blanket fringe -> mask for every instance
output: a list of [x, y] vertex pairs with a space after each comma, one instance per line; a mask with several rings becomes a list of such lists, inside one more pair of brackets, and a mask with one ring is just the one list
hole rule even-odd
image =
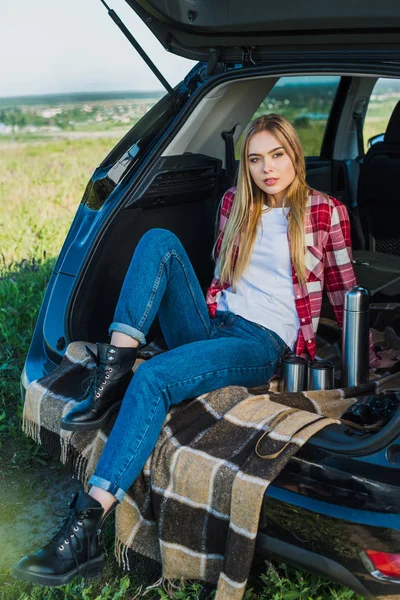
[[162, 586], [163, 588], [163, 584], [164, 580], [162, 576], [154, 583], [146, 587], [143, 593], [143, 596], [147, 594], [147, 593], [155, 588]]
[[68, 460], [68, 449], [70, 445], [70, 438], [66, 438], [62, 436], [60, 436], [61, 451], [60, 456], [60, 460], [62, 464], [66, 465]]
[[32, 420], [27, 417], [24, 412], [22, 420], [22, 430], [27, 436], [32, 438], [37, 444], [42, 444], [40, 436], [40, 428], [38, 424]]
[[169, 598], [174, 599], [175, 597], [175, 592], [180, 591], [182, 587], [182, 581], [179, 586], [175, 584], [173, 580], [161, 576], [155, 583], [151, 585], [146, 587], [143, 595], [158, 587], [162, 587], [163, 591], [166, 593]]
[[[135, 574], [135, 580], [136, 580], [145, 586], [150, 586], [158, 587], [158, 580], [162, 580], [162, 567], [160, 563], [152, 558], [135, 551], [117, 536], [116, 535], [114, 550], [115, 556], [120, 567]], [[156, 584], [151, 584], [150, 581], [157, 581]]]
[[55, 458], [58, 460], [60, 459], [61, 450], [59, 434], [49, 430], [41, 426], [39, 434], [41, 442], [42, 447], [47, 451]]
[[83, 483], [84, 487], [87, 487], [89, 477], [87, 473], [88, 460], [86, 456], [82, 455], [71, 443], [71, 438], [62, 438], [61, 443], [60, 460], [68, 469], [71, 475]]
[[123, 570], [130, 570], [130, 566], [129, 562], [128, 551], [129, 549], [127, 545], [122, 542], [119, 538], [116, 538], [115, 545], [115, 556], [119, 565], [122, 566]]
[[[199, 580], [189, 579], [190, 580], [178, 579], [170, 579], [166, 577], [161, 576], [156, 582], [146, 587], [142, 595], [145, 596], [149, 592], [156, 588], [161, 587], [168, 597], [172, 600], [176, 598], [176, 592], [182, 592], [183, 588], [194, 583], [199, 584]], [[201, 581], [202, 588], [205, 590], [207, 589], [207, 584]]]
[[150, 592], [156, 588], [161, 587], [168, 597], [172, 600], [176, 598], [176, 592], [182, 591], [182, 589], [189, 581], [180, 581], [179, 584], [174, 583], [174, 580], [171, 580], [162, 576], [155, 582], [155, 583], [146, 587], [143, 593], [144, 597], [148, 592]]

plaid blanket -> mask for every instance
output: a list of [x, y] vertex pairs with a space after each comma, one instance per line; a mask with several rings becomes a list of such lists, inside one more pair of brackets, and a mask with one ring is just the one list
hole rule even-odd
[[[170, 410], [155, 448], [138, 478], [116, 510], [116, 555], [120, 564], [129, 569], [131, 552], [137, 553], [161, 563], [163, 580], [198, 579], [217, 585], [217, 600], [234, 600], [243, 598], [254, 551], [262, 501], [266, 490], [288, 461], [309, 438], [323, 427], [337, 422], [338, 417], [355, 401], [357, 396], [388, 387], [400, 386], [400, 375], [395, 374], [356, 388], [284, 394], [276, 393], [277, 383], [272, 382], [261, 388], [249, 389], [237, 386], [226, 387], [184, 402]], [[70, 432], [59, 429], [60, 418], [74, 406], [85, 390], [94, 365], [82, 341], [69, 344], [63, 362], [50, 374], [30, 384], [26, 395], [22, 427], [26, 433], [71, 467], [74, 473], [86, 486], [103, 449], [114, 421], [110, 421], [103, 429], [92, 432]], [[86, 344], [94, 350], [96, 345]], [[134, 369], [141, 363], [138, 359]]]

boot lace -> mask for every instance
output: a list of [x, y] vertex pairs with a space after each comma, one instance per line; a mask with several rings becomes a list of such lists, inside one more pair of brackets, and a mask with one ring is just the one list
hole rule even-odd
[[[88, 531], [83, 520], [88, 516], [88, 511], [86, 510], [77, 511], [75, 506], [71, 507], [69, 502], [67, 512], [54, 511], [53, 514], [59, 517], [64, 517], [60, 527], [52, 531], [53, 536], [48, 545], [62, 553], [66, 546], [70, 545], [70, 551], [80, 576], [82, 567], [79, 563], [76, 553], [81, 551], [83, 548], [83, 544], [76, 534], [82, 526], [84, 533], [84, 537], [88, 537]], [[88, 562], [90, 558], [90, 544], [88, 540], [87, 547], [87, 554], [86, 559], [84, 562], [86, 571], [88, 566]], [[76, 537], [77, 543], [76, 550], [72, 547], [71, 540]], [[61, 544], [60, 539], [65, 538]]]
[[[85, 393], [92, 395], [92, 398], [99, 399], [104, 388], [107, 384], [113, 369], [109, 364], [103, 365], [105, 364], [99, 365], [97, 362], [97, 357], [86, 345], [86, 349], [95, 362], [95, 366], [92, 372], [89, 376], [89, 382]], [[113, 363], [115, 360], [114, 353], [115, 355], [115, 349], [111, 348], [107, 357], [107, 363]]]
[[95, 398], [99, 399], [103, 390], [107, 384], [110, 377], [111, 372], [114, 371], [112, 367], [103, 367], [96, 366], [92, 375], [91, 382], [90, 380], [88, 391], [93, 394]]
[[94, 398], [95, 402], [100, 398], [102, 392], [107, 384], [113, 369], [108, 363], [113, 363], [115, 360], [115, 351], [113, 347], [109, 349], [107, 357], [107, 364], [99, 365], [97, 355], [86, 345], [86, 353], [94, 359], [95, 366], [88, 378], [88, 385], [84, 394], [89, 394]]

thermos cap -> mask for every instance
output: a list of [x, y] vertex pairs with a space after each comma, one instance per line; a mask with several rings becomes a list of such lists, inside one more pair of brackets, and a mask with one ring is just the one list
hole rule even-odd
[[301, 357], [294, 354], [288, 354], [290, 355], [286, 355], [282, 361], [283, 362], [290, 364], [302, 365], [306, 365], [307, 361], [306, 359]]
[[368, 311], [369, 307], [369, 294], [368, 290], [360, 286], [356, 286], [345, 293], [344, 310], [352, 312], [363, 312]]
[[330, 369], [334, 368], [334, 363], [332, 362], [333, 361], [316, 359], [317, 360], [310, 360], [308, 364], [309, 368], [316, 369]]

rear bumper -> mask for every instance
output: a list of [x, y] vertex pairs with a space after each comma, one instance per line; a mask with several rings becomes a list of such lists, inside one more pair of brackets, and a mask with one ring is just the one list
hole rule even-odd
[[[278, 488], [273, 484], [268, 487], [261, 510], [257, 546], [258, 552], [307, 570], [316, 572], [330, 580], [343, 584], [366, 598], [400, 600], [400, 581], [383, 577], [365, 558], [365, 549], [391, 553], [400, 553], [400, 515], [389, 511], [394, 507], [388, 507], [388, 512], [373, 512], [360, 508], [350, 508], [327, 501], [319, 501], [291, 491]], [[376, 492], [379, 496], [379, 485]]]
[[[366, 598], [371, 600], [376, 597], [367, 590], [358, 578], [346, 568], [338, 562], [327, 557], [269, 536], [263, 533], [259, 533], [257, 537], [256, 548], [259, 553], [264, 555], [269, 558], [273, 558], [300, 568], [317, 573], [326, 578], [344, 585]], [[400, 585], [398, 591], [400, 594]]]

